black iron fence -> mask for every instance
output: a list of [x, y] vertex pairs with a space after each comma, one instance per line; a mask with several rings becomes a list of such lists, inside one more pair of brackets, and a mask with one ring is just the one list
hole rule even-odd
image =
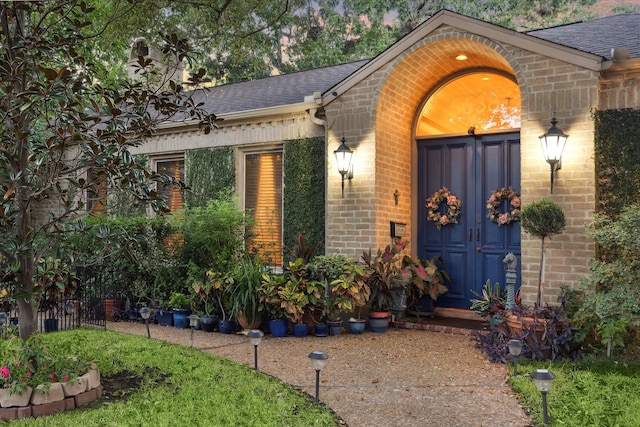
[[[68, 283], [64, 292], [57, 292], [45, 293], [39, 305], [37, 316], [37, 329], [41, 332], [50, 332], [81, 327], [91, 327], [106, 328], [106, 321], [133, 320], [139, 320], [139, 315], [137, 309], [131, 305], [130, 290], [130, 279], [118, 271], [84, 268], [77, 270], [74, 278]], [[6, 313], [8, 324], [18, 325], [18, 313], [16, 305], [7, 302], [0, 309]], [[5, 301], [12, 301], [9, 296]]]

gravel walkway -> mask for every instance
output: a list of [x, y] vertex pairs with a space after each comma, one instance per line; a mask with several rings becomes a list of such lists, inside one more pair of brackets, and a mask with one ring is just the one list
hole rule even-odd
[[[528, 427], [533, 425], [506, 382], [507, 368], [503, 365], [489, 363], [474, 346], [469, 336], [447, 333], [390, 328], [385, 334], [366, 332], [361, 335], [343, 334], [339, 336], [298, 338], [292, 337], [274, 339], [267, 335], [258, 348], [259, 369], [310, 394], [315, 394], [315, 374], [307, 357], [312, 350], [324, 350], [330, 358], [320, 377], [320, 398], [345, 420], [349, 427], [368, 427], [427, 426], [450, 427]], [[193, 347], [253, 367], [253, 347], [245, 336], [193, 331]], [[189, 346], [190, 330], [151, 325], [151, 337]], [[146, 335], [146, 329], [142, 323], [108, 322], [108, 329], [133, 334]]]

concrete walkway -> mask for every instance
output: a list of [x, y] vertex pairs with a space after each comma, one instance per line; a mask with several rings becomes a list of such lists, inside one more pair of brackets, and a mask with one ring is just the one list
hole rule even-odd
[[[468, 335], [439, 332], [390, 328], [388, 332], [380, 334], [366, 332], [361, 335], [343, 334], [339, 336], [297, 338], [293, 337], [271, 338], [267, 335], [258, 348], [259, 369], [312, 395], [315, 393], [315, 372], [311, 367], [308, 355], [312, 350], [322, 350], [328, 354], [329, 360], [321, 374], [320, 399], [331, 407], [351, 427], [441, 426], [446, 427], [527, 427], [533, 425], [506, 382], [507, 368], [503, 365], [489, 363], [475, 347], [473, 339]], [[228, 335], [193, 331], [193, 347], [253, 367], [254, 359], [253, 347], [244, 335]], [[190, 345], [190, 330], [151, 325], [151, 337], [182, 345]], [[146, 335], [146, 329], [142, 323], [108, 322], [108, 329], [133, 334]]]

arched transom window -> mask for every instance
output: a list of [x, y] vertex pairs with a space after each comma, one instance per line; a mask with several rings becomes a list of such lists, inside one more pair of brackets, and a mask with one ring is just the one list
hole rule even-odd
[[520, 128], [521, 116], [519, 87], [511, 76], [493, 71], [473, 71], [456, 76], [447, 81], [434, 91], [423, 108], [416, 127], [416, 137], [439, 135], [447, 135], [466, 134], [472, 131], [476, 133], [489, 133], [497, 131]]

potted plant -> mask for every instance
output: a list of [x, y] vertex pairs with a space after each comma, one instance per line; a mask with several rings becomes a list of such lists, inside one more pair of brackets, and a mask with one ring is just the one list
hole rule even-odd
[[565, 339], [556, 340], [552, 338], [569, 330], [564, 326], [566, 319], [562, 314], [562, 307], [550, 307], [542, 304], [542, 289], [544, 281], [545, 263], [545, 241], [552, 236], [560, 233], [564, 230], [566, 222], [563, 210], [557, 203], [549, 199], [541, 199], [524, 207], [521, 213], [521, 224], [524, 231], [541, 239], [540, 267], [538, 277], [538, 289], [536, 302], [533, 307], [526, 307], [519, 305], [514, 306], [505, 317], [507, 324], [513, 335], [526, 340], [530, 347], [539, 354], [533, 356], [546, 357], [552, 354], [557, 346], [553, 341], [561, 342]]
[[435, 256], [430, 259], [422, 259], [406, 255], [402, 259], [402, 269], [400, 273], [403, 281], [406, 285], [405, 289], [408, 301], [407, 305], [419, 308], [419, 313], [433, 313], [433, 303], [437, 300], [438, 296], [446, 293], [448, 289], [445, 283], [451, 280], [446, 271], [440, 268], [444, 263], [440, 256]]
[[357, 317], [349, 317], [349, 332], [356, 334], [364, 333], [365, 320], [360, 318], [360, 311], [368, 302], [372, 291], [367, 283], [367, 277], [362, 268], [353, 262], [344, 265], [342, 271], [337, 279], [331, 282], [329, 296], [327, 306], [331, 317], [338, 316], [343, 313], [354, 313], [356, 308], [358, 309]]
[[188, 317], [191, 313], [191, 300], [184, 294], [180, 292], [173, 292], [169, 300], [169, 305], [172, 309], [173, 313], [173, 319], [174, 327], [179, 328], [187, 328], [190, 324]]
[[541, 306], [541, 290], [544, 282], [545, 266], [545, 240], [556, 234], [560, 233], [564, 230], [566, 223], [564, 212], [560, 206], [555, 202], [549, 199], [542, 199], [536, 202], [533, 202], [525, 206], [521, 213], [521, 225], [524, 231], [532, 235], [541, 239], [540, 269], [539, 270], [538, 280], [537, 305]]
[[212, 312], [215, 309], [216, 299], [214, 295], [215, 291], [211, 282], [205, 282], [197, 281], [192, 284], [192, 290], [195, 297], [199, 299], [201, 308], [204, 313], [199, 317], [201, 329], [207, 332], [213, 332], [218, 323], [219, 317]]
[[260, 297], [259, 290], [262, 280], [262, 276], [264, 272], [264, 267], [259, 259], [245, 258], [240, 263], [233, 274], [233, 285], [228, 287], [226, 291], [228, 295], [231, 308], [231, 316], [236, 318], [240, 326], [246, 330], [255, 329], [260, 326], [262, 319], [263, 304]]
[[371, 311], [369, 317], [369, 324], [373, 332], [385, 332], [388, 326], [390, 315], [389, 311], [394, 298], [403, 293], [407, 285], [401, 273], [402, 267], [399, 255], [408, 246], [408, 241], [403, 241], [399, 240], [395, 244], [386, 246], [384, 250], [379, 249], [374, 256], [371, 251], [363, 253], [362, 260], [365, 266], [365, 272], [367, 276], [366, 282], [371, 291], [370, 299], [371, 303]]
[[285, 337], [287, 333], [287, 321], [285, 317], [281, 299], [280, 290], [284, 284], [284, 276], [281, 274], [272, 274], [264, 273], [262, 276], [262, 281], [258, 291], [260, 296], [260, 300], [263, 304], [269, 316], [269, 327], [273, 337]]

